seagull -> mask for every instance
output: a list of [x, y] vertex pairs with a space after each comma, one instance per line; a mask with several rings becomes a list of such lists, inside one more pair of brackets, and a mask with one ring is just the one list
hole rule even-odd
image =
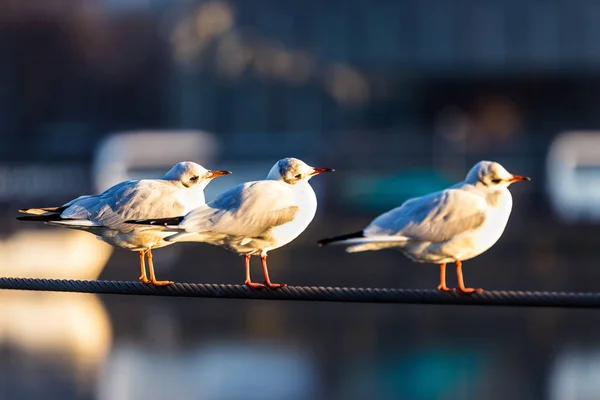
[[466, 288], [463, 281], [462, 262], [480, 255], [494, 245], [501, 236], [507, 224], [512, 208], [512, 198], [507, 186], [515, 182], [531, 180], [525, 176], [511, 174], [499, 163], [487, 161], [479, 161], [468, 173], [465, 180], [439, 192], [408, 200], [400, 206], [377, 217], [362, 231], [319, 241], [320, 247], [331, 244], [348, 245], [347, 252], [357, 252], [387, 248], [396, 248], [413, 261], [421, 263], [432, 263], [440, 265], [440, 282], [438, 289], [445, 292], [454, 290], [447, 287], [445, 277], [446, 263], [455, 262], [459, 290], [462, 294], [481, 293], [482, 289]]
[[[173, 233], [164, 239], [170, 242], [203, 242], [219, 246], [245, 256], [245, 285], [254, 289], [266, 287], [275, 288], [285, 287], [285, 284], [272, 283], [268, 274], [267, 253], [288, 244], [302, 233], [308, 226], [314, 217], [317, 209], [317, 198], [308, 181], [317, 174], [334, 171], [330, 168], [314, 168], [295, 158], [285, 158], [280, 160], [272, 167], [265, 180], [247, 182], [234, 187], [223, 193], [214, 200], [191, 211], [187, 215], [174, 218], [136, 220], [128, 222], [143, 224], [164, 226], [166, 230]], [[250, 260], [252, 255], [260, 256], [264, 275], [264, 284], [252, 282], [250, 275]]]
[[[152, 249], [173, 244], [164, 240], [165, 233], [160, 230], [128, 224], [126, 220], [138, 218], [161, 218], [179, 215], [187, 212], [205, 203], [204, 189], [213, 178], [232, 173], [224, 170], [209, 170], [193, 162], [180, 162], [173, 167], [160, 179], [131, 180], [122, 182], [97, 195], [84, 195], [70, 201], [59, 207], [30, 208], [18, 211], [27, 215], [16, 218], [19, 220], [44, 222], [53, 225], [90, 232], [99, 239], [113, 246], [139, 252], [141, 273], [140, 279], [143, 283], [158, 286], [166, 286], [174, 282], [156, 280], [152, 259]], [[147, 255], [149, 279], [146, 274], [144, 255]]]

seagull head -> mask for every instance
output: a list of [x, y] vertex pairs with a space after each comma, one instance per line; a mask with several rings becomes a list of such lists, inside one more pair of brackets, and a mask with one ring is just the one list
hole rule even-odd
[[498, 189], [506, 188], [512, 183], [520, 181], [529, 181], [531, 178], [524, 176], [511, 174], [500, 164], [496, 162], [486, 161], [479, 161], [468, 173], [465, 182], [472, 184], [480, 184], [489, 188]]
[[271, 169], [266, 179], [276, 180], [280, 180], [292, 185], [302, 181], [307, 181], [314, 176], [321, 173], [335, 171], [331, 168], [318, 168], [310, 166], [303, 162], [304, 161], [290, 157], [279, 160]]
[[195, 188], [199, 190], [203, 190], [213, 178], [220, 176], [231, 174], [231, 171], [219, 170], [208, 170], [196, 163], [187, 161], [185, 162], [179, 162], [166, 173], [162, 179], [180, 182], [185, 188]]

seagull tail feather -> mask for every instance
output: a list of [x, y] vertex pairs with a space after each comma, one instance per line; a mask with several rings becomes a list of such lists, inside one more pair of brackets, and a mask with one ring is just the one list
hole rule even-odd
[[348, 252], [358, 252], [370, 250], [376, 250], [387, 247], [394, 247], [401, 243], [408, 241], [409, 238], [402, 236], [371, 236], [365, 237], [363, 231], [340, 236], [321, 240], [318, 242], [320, 246], [331, 245], [341, 245], [350, 246], [345, 250]]
[[320, 247], [328, 245], [334, 245], [345, 244], [345, 241], [349, 239], [360, 238], [364, 238], [364, 232], [362, 231], [352, 233], [338, 236], [329, 238], [326, 238], [318, 241], [318, 244]]
[[64, 207], [53, 207], [31, 208], [17, 210], [21, 213], [27, 214], [30, 215], [41, 215], [49, 213], [57, 213], [59, 214], [67, 208], [63, 206]]

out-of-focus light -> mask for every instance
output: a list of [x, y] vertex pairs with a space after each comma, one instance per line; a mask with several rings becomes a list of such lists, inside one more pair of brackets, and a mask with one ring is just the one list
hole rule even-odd
[[551, 400], [579, 400], [596, 399], [600, 390], [600, 380], [597, 379], [600, 374], [600, 350], [597, 348], [585, 349], [572, 348], [563, 350], [555, 358], [548, 379], [548, 398]]
[[326, 65], [322, 68], [317, 67], [317, 60], [306, 50], [286, 48], [282, 43], [256, 34], [249, 35], [236, 26], [234, 7], [223, 1], [211, 1], [201, 5], [192, 16], [182, 17], [173, 27], [170, 38], [175, 60], [184, 67], [192, 69], [215, 68], [217, 74], [228, 79], [237, 79], [247, 69], [253, 70], [259, 77], [282, 81], [292, 85], [303, 85], [324, 74], [326, 78], [321, 82], [326, 90], [337, 102], [347, 106], [361, 105], [370, 99], [372, 95], [370, 85], [365, 76], [355, 68], [345, 64]]
[[0, 241], [0, 275], [5, 276], [40, 278], [73, 279], [97, 279], [112, 253], [112, 247], [101, 241], [91, 234], [75, 230], [47, 227], [47, 229], [23, 229]]
[[97, 296], [68, 293], [30, 292], [4, 291], [0, 294], [0, 344], [14, 347], [31, 356], [44, 357], [53, 357], [71, 366], [81, 384], [90, 384], [109, 353], [112, 340], [112, 329], [109, 316]]
[[237, 78], [248, 66], [253, 56], [252, 52], [243, 43], [238, 33], [234, 32], [229, 32], [222, 37], [217, 46], [215, 60], [219, 74], [230, 79]]
[[183, 18], [175, 25], [172, 31], [170, 39], [173, 49], [175, 60], [181, 64], [186, 64], [191, 61], [201, 52], [203, 43], [197, 40], [195, 33], [195, 21], [193, 17], [190, 16]]
[[171, 33], [170, 38], [174, 53], [174, 57], [180, 64], [187, 65], [197, 60], [202, 54], [205, 49], [215, 38], [225, 34], [234, 26], [234, 10], [227, 2], [221, 1], [211, 1], [200, 5], [192, 14], [184, 17], [176, 23]]
[[256, 39], [252, 46], [253, 50], [252, 65], [257, 74], [266, 78], [285, 81], [292, 84], [299, 84], [306, 83], [315, 73], [315, 64], [310, 54], [303, 51], [288, 50], [283, 44], [277, 41], [262, 39]]
[[[31, 356], [42, 357], [54, 357], [71, 365], [81, 384], [88, 384], [106, 357], [110, 348], [112, 337], [110, 320], [101, 302], [96, 296], [66, 293], [2, 291], [0, 295], [0, 344], [15, 347]], [[112, 247], [96, 239], [94, 235], [76, 230], [48, 227], [32, 230], [24, 228], [0, 242], [0, 275], [36, 278], [78, 279], [97, 279], [112, 253]]]
[[[311, 354], [303, 348], [274, 343], [267, 344], [247, 342], [220, 342], [176, 354], [170, 352], [148, 351], [148, 347], [137, 344], [116, 344], [97, 382], [98, 391], [97, 398], [115, 400], [139, 400], [151, 398], [198, 399], [209, 400], [241, 398], [263, 400], [286, 399], [307, 400], [315, 398], [317, 385], [317, 371]], [[153, 377], [150, 384], [147, 377]]]
[[211, 37], [222, 34], [231, 29], [234, 23], [234, 18], [233, 9], [227, 2], [221, 1], [212, 1], [202, 4], [198, 9], [196, 15], [196, 28], [197, 36], [200, 41], [203, 41]]
[[473, 115], [473, 121], [475, 125], [475, 131], [484, 136], [488, 136], [494, 139], [506, 140], [518, 131], [521, 125], [521, 120], [518, 109], [515, 103], [509, 98], [501, 96], [489, 96], [481, 99], [477, 102], [475, 111]]
[[437, 114], [435, 120], [435, 128], [437, 133], [446, 140], [453, 142], [461, 142], [467, 139], [469, 133], [472, 129], [472, 122], [466, 113], [459, 108], [454, 106], [448, 106], [440, 110]]
[[291, 51], [289, 54], [289, 64], [285, 70], [289, 72], [285, 75], [285, 79], [292, 84], [299, 85], [305, 84], [310, 80], [311, 76], [315, 74], [316, 70], [315, 62], [312, 56], [306, 51]]
[[546, 165], [547, 173], [547, 187], [550, 203], [560, 219], [566, 222], [573, 222], [579, 220], [600, 221], [600, 154], [597, 150], [600, 146], [600, 132], [567, 132], [558, 136], [551, 145], [548, 153]]
[[341, 103], [348, 105], [354, 105], [362, 103], [368, 100], [370, 96], [370, 91], [368, 83], [364, 76], [355, 69], [349, 66], [338, 64], [330, 67], [326, 72], [325, 81], [326, 87], [331, 96]]

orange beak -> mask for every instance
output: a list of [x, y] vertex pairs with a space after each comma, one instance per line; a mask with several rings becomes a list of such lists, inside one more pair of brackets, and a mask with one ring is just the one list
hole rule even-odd
[[315, 175], [326, 172], [331, 172], [335, 171], [334, 169], [330, 168], [314, 168], [313, 171], [314, 172], [310, 175]]
[[509, 180], [509, 182], [527, 181], [528, 181], [532, 180], [528, 177], [520, 175], [513, 175], [512, 179]]
[[225, 170], [211, 170], [207, 171], [209, 172], [208, 178], [211, 179], [217, 177], [231, 174], [232, 172]]

